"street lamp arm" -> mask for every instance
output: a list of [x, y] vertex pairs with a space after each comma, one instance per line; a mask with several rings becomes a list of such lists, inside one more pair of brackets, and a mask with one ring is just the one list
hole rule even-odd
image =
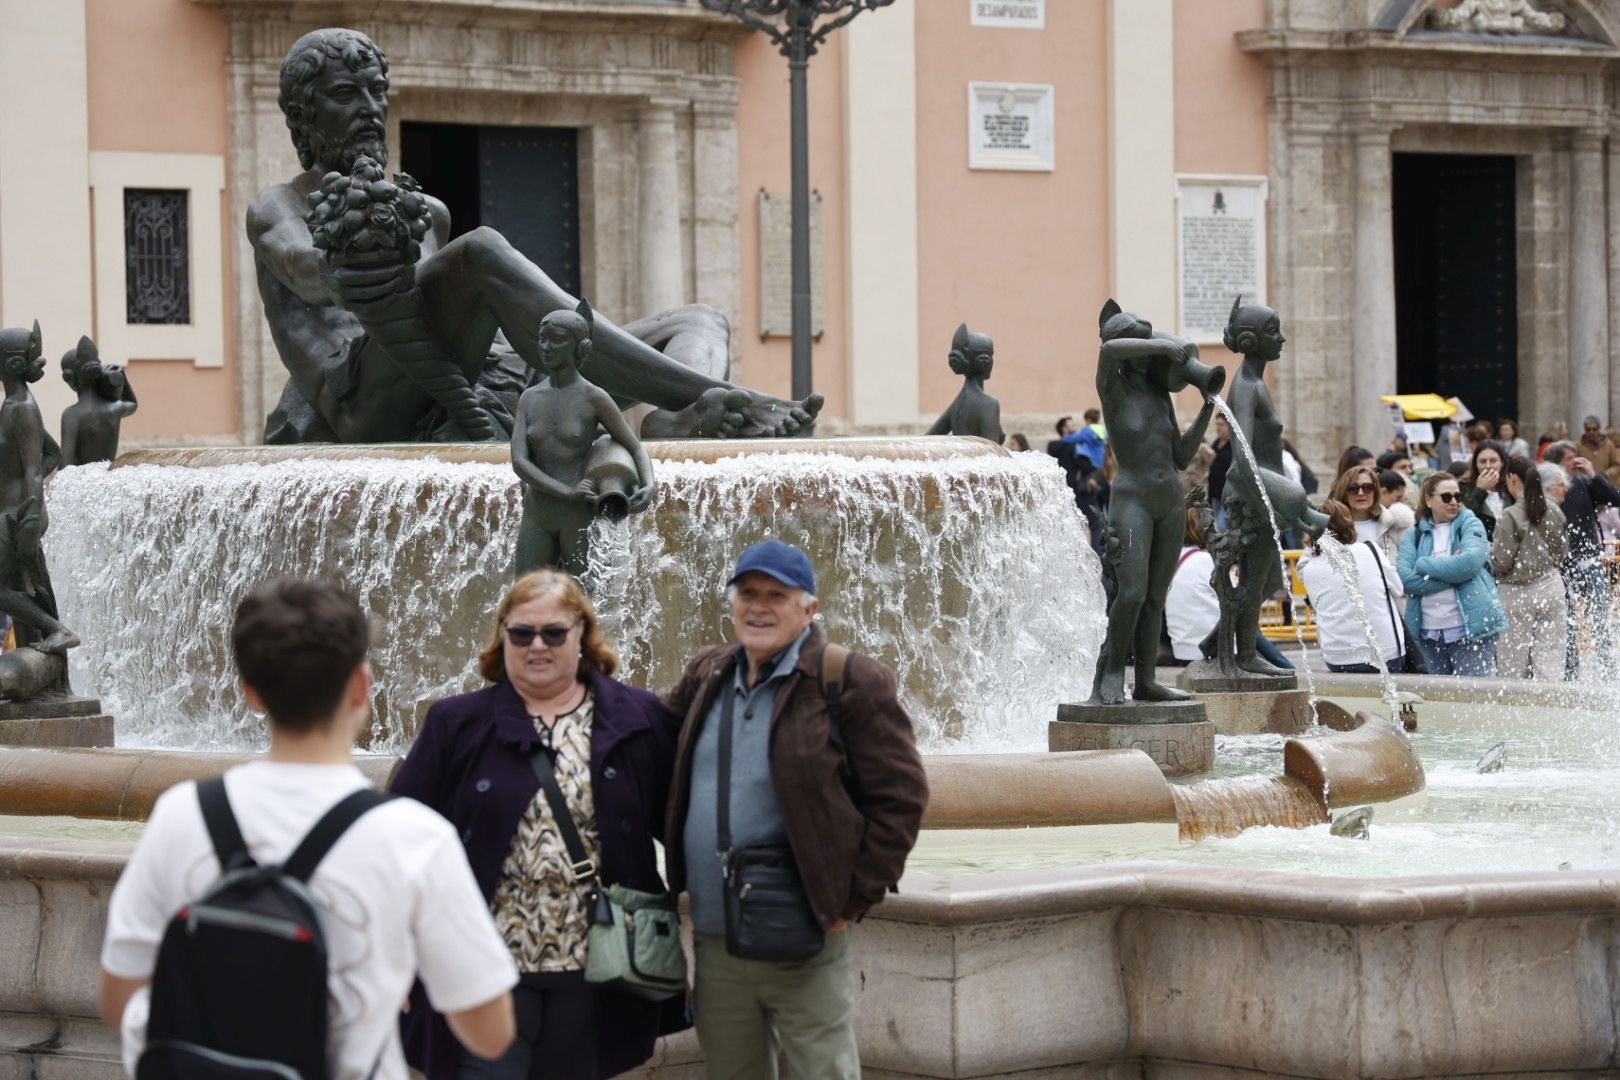
[[[852, 6], [841, 14], [817, 27], [810, 33], [810, 52], [814, 52], [818, 46], [824, 43], [832, 32], [847, 24], [864, 11], [889, 6], [895, 0], [852, 0]], [[830, 14], [843, 6], [845, 0], [812, 0], [819, 13]]]
[[[802, 60], [816, 53], [832, 32], [847, 24], [863, 11], [889, 6], [895, 0], [700, 0], [705, 9], [734, 17], [749, 27], [766, 34], [785, 56]], [[817, 26], [816, 19], [827, 16], [833, 17]]]
[[773, 20], [787, 9], [791, 0], [700, 0], [705, 9], [736, 18], [747, 26], [766, 34], [777, 46], [785, 51], [788, 47], [788, 37]]

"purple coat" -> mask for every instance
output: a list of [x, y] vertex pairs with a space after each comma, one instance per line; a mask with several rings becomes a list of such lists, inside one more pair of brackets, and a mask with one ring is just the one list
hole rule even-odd
[[[485, 689], [436, 701], [390, 786], [392, 792], [413, 797], [438, 811], [458, 830], [474, 875], [487, 900], [491, 898], [517, 826], [540, 787], [528, 759], [539, 743], [530, 715], [510, 681], [504, 680]], [[646, 891], [664, 891], [652, 840], [662, 839], [663, 817], [673, 770], [674, 736], [678, 723], [653, 694], [586, 670], [586, 679], [595, 695], [591, 737], [591, 784], [601, 842], [600, 880]], [[678, 1023], [661, 1024], [661, 1016], [675, 1016], [680, 1000], [664, 1009], [625, 995], [599, 993], [599, 1076], [606, 1079], [639, 1065], [651, 1055], [657, 1035], [682, 1026]], [[441, 1016], [432, 1012], [419, 982], [401, 1024], [407, 1059], [432, 1080], [454, 1077], [461, 1048]]]

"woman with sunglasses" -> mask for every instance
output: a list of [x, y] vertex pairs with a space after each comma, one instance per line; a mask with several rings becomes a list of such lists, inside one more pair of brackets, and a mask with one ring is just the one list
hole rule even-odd
[[[407, 1057], [432, 1080], [479, 1077], [590, 1080], [618, 1075], [648, 1059], [660, 1029], [660, 1006], [600, 990], [584, 981], [588, 924], [587, 895], [593, 880], [650, 892], [664, 892], [652, 841], [660, 836], [673, 766], [675, 722], [652, 693], [613, 680], [618, 662], [579, 583], [567, 574], [544, 569], [518, 578], [499, 603], [490, 640], [478, 658], [478, 670], [490, 686], [435, 702], [390, 788], [435, 808], [456, 827], [499, 930], [522, 974], [513, 995], [519, 1035], [504, 1057], [491, 1063], [462, 1050], [418, 985], [402, 1024]], [[541, 768], [555, 777], [590, 866], [576, 866], [538, 778]]]
[[[1296, 569], [1316, 616], [1320, 652], [1330, 672], [1375, 674], [1386, 667], [1392, 673], [1402, 673], [1406, 635], [1397, 612], [1404, 593], [1393, 563], [1386, 560], [1374, 542], [1360, 538], [1350, 510], [1344, 503], [1330, 498], [1318, 508], [1330, 518], [1326, 533], [1347, 549], [1346, 569], [1353, 566], [1355, 573], [1347, 579], [1323, 553], [1321, 537], [1301, 556]], [[1376, 655], [1370, 645], [1360, 616], [1364, 611], [1377, 644]]]
[[1344, 471], [1334, 483], [1330, 498], [1348, 508], [1354, 528], [1356, 542], [1369, 541], [1376, 545], [1390, 566], [1394, 566], [1398, 558], [1402, 538], [1414, 523], [1415, 519], [1411, 510], [1403, 504], [1384, 506], [1378, 473], [1371, 464], [1358, 464]]
[[1415, 634], [1426, 664], [1431, 674], [1486, 676], [1494, 675], [1496, 639], [1508, 624], [1489, 567], [1491, 549], [1481, 520], [1463, 506], [1459, 481], [1448, 472], [1436, 472], [1425, 479], [1420, 492], [1419, 521], [1403, 538], [1397, 566], [1407, 595], [1405, 619], [1408, 630]]

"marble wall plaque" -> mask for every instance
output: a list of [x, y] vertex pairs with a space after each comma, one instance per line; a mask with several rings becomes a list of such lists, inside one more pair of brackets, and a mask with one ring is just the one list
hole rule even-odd
[[971, 24], [975, 26], [1044, 30], [1046, 0], [968, 0], [971, 14]]
[[[792, 234], [791, 198], [761, 190], [758, 197], [760, 338], [792, 336], [792, 308], [791, 253]], [[812, 335], [819, 339], [825, 328], [825, 296], [823, 250], [822, 197], [813, 191], [810, 200], [811, 285]]]
[[1054, 167], [1054, 87], [1046, 84], [969, 83], [969, 165], [971, 169], [1028, 171], [1052, 171]]
[[1220, 342], [1235, 297], [1242, 293], [1246, 303], [1265, 303], [1266, 263], [1265, 211], [1266, 182], [1264, 177], [1178, 177], [1178, 234], [1180, 285], [1180, 334], [1198, 343]]

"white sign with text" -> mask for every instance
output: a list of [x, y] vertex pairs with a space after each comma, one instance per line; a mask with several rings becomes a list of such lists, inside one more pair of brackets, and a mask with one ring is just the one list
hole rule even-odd
[[973, 169], [1027, 171], [1052, 171], [1054, 167], [1054, 86], [1043, 84], [969, 83], [969, 166]]
[[1266, 290], [1266, 178], [1255, 176], [1225, 177], [1179, 176], [1177, 184], [1181, 335], [1199, 343], [1220, 342], [1235, 298], [1241, 294], [1245, 303], [1265, 303]]
[[976, 26], [1040, 30], [1045, 28], [1045, 0], [969, 0], [972, 25]]

